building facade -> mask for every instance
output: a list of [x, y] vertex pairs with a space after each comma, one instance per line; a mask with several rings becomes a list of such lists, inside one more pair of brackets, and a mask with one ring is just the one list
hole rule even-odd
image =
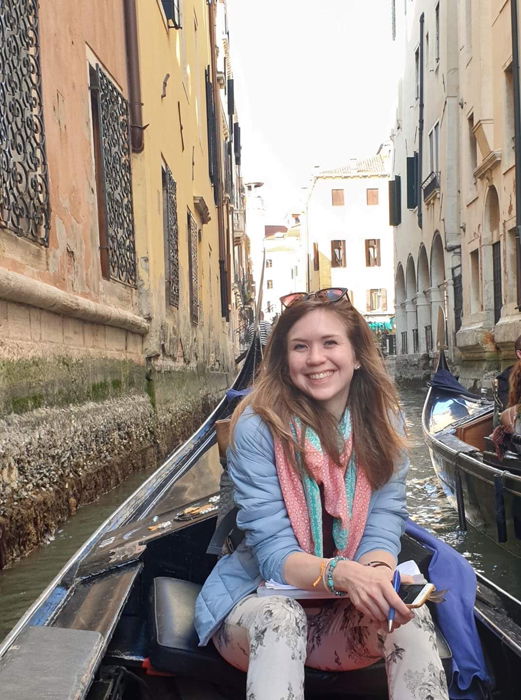
[[306, 291], [307, 257], [301, 235], [300, 216], [295, 214], [290, 219], [289, 226], [281, 225], [265, 225], [264, 248], [264, 256], [265, 264], [263, 284], [262, 305], [263, 314], [266, 321], [273, 322], [280, 314], [282, 309], [280, 301], [281, 296], [294, 292]]
[[375, 157], [364, 159], [352, 159], [348, 165], [337, 169], [318, 172], [313, 177], [305, 210], [304, 227], [308, 258], [308, 289], [315, 290], [330, 287], [347, 287], [351, 301], [367, 320], [374, 330], [387, 333], [391, 330], [394, 313], [393, 246], [392, 229], [389, 224], [389, 204], [388, 199], [390, 168], [389, 149], [383, 149]]
[[417, 367], [417, 379], [429, 375], [437, 350], [444, 347], [466, 386], [490, 385], [490, 378], [513, 357], [513, 340], [521, 331], [517, 286], [519, 261], [515, 208], [515, 113], [511, 2], [483, 0], [452, 3], [445, 0], [417, 0], [394, 6], [396, 39], [404, 50], [403, 72], [399, 86], [397, 117], [393, 133], [395, 206], [391, 208], [391, 219], [395, 226], [395, 272], [398, 346], [397, 375], [411, 376], [412, 367]]
[[[234, 100], [229, 101], [231, 68], [223, 76], [216, 59], [218, 44], [229, 44], [222, 20], [226, 4], [201, 0], [167, 0], [70, 3], [65, 0], [5, 0], [0, 9], [0, 79], [3, 85], [0, 124], [2, 143], [0, 185], [0, 447], [5, 459], [0, 469], [1, 550], [8, 559], [27, 550], [78, 505], [93, 498], [135, 468], [155, 463], [192, 429], [229, 383], [233, 370], [235, 328], [239, 311], [231, 288], [249, 277], [246, 232], [234, 236], [234, 212], [241, 207], [240, 136]], [[32, 538], [20, 523], [36, 511], [43, 529]]]

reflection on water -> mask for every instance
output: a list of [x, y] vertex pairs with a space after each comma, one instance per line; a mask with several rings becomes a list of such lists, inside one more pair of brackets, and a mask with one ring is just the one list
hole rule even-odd
[[[421, 427], [421, 412], [425, 395], [425, 390], [406, 389], [402, 391], [402, 403], [406, 414], [411, 450], [411, 466], [408, 485], [408, 497], [409, 509], [415, 520], [465, 555], [476, 569], [515, 595], [521, 597], [521, 560], [515, 558], [473, 529], [464, 534], [458, 528], [457, 514], [449, 505], [433, 472], [427, 449], [423, 442]], [[57, 532], [53, 540], [11, 568], [0, 572], [0, 639], [5, 635], [71, 556], [102, 522], [151, 474], [149, 470], [134, 475], [124, 484], [103, 497], [97, 503], [81, 508], [76, 515]], [[160, 513], [218, 490], [220, 471], [217, 447], [213, 447], [200, 461], [196, 467], [185, 475], [175, 484], [155, 512]]]

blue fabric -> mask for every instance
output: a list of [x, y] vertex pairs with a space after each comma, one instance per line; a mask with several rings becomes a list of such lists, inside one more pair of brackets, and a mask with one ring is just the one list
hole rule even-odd
[[461, 385], [448, 369], [439, 369], [432, 377], [430, 381], [430, 386], [434, 389], [440, 389], [449, 393], [458, 394], [472, 398], [479, 399], [480, 397], [466, 389], [463, 385]]
[[251, 392], [251, 387], [248, 387], [248, 388], [240, 390], [232, 389], [227, 390], [226, 393], [226, 398], [230, 401], [231, 401], [237, 398], [242, 398]]
[[491, 682], [486, 666], [474, 616], [474, 606], [476, 591], [476, 577], [473, 569], [466, 559], [450, 546], [441, 541], [409, 519], [406, 526], [406, 533], [434, 552], [429, 567], [429, 579], [439, 589], [447, 589], [446, 600], [436, 606], [437, 621], [442, 632], [451, 647], [453, 656], [453, 674], [449, 689], [450, 699], [480, 700], [483, 696], [476, 687], [475, 679], [479, 679], [487, 684]]

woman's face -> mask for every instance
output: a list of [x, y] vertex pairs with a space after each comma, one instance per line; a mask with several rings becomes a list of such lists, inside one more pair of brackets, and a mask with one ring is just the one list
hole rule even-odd
[[352, 346], [347, 336], [345, 325], [334, 311], [323, 309], [317, 309], [308, 313], [293, 325], [288, 334], [288, 343], [287, 347], [289, 375], [294, 385], [309, 397], [321, 404], [339, 419], [344, 411], [349, 393], [350, 385], [354, 370], [359, 366]]

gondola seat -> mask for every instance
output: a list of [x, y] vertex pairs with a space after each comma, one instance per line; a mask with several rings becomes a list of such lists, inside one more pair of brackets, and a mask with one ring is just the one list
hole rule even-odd
[[[193, 622], [195, 601], [202, 586], [183, 580], [166, 577], [158, 577], [153, 580], [151, 603], [151, 617], [149, 658], [154, 669], [182, 676], [201, 678], [202, 673], [206, 681], [212, 681], [221, 686], [232, 688], [244, 694], [246, 674], [226, 663], [211, 643], [206, 647], [198, 647], [198, 641]], [[384, 662], [380, 661], [366, 668], [348, 672], [325, 672], [306, 668], [306, 693], [311, 696], [376, 697], [386, 696], [386, 676]], [[447, 677], [451, 669], [451, 650], [438, 629], [438, 646]]]

